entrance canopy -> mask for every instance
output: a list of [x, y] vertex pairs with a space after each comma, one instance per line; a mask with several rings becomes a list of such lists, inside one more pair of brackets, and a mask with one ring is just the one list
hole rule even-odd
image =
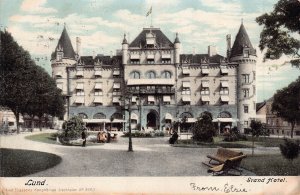
[[166, 113], [165, 115], [165, 119], [168, 120], [172, 120], [173, 118], [171, 114], [170, 113]]
[[110, 123], [110, 120], [108, 119], [83, 119], [83, 122], [90, 123]]
[[215, 120], [214, 118], [212, 122], [233, 122], [235, 121], [231, 118], [216, 118]]

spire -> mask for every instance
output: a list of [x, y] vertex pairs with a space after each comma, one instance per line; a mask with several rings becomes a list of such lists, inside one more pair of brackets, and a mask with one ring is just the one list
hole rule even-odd
[[126, 37], [126, 34], [124, 32], [124, 36], [122, 44], [128, 44]]
[[63, 55], [64, 58], [68, 58], [75, 59], [75, 52], [72, 45], [71, 41], [66, 29], [66, 25], [64, 22], [64, 28], [61, 35], [55, 50], [52, 56], [52, 59], [56, 58], [56, 56], [58, 49], [62, 49]]
[[236, 36], [233, 46], [231, 50], [231, 57], [239, 56], [243, 54], [243, 49], [245, 48], [249, 48], [250, 50], [250, 55], [256, 55], [256, 51], [253, 47], [251, 43], [245, 28], [242, 21], [238, 34]]
[[175, 44], [176, 43], [180, 43], [178, 36], [178, 33], [176, 33], [176, 37], [174, 43]]

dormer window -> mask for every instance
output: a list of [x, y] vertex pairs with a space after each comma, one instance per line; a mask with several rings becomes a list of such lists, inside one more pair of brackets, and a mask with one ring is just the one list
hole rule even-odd
[[63, 55], [63, 53], [61, 52], [57, 52], [57, 59], [55, 60], [60, 61], [62, 61]]
[[243, 57], [245, 58], [249, 58], [249, 54], [250, 52], [248, 48], [244, 48], [243, 53]]
[[148, 48], [154, 48], [155, 44], [156, 40], [155, 42], [156, 37], [155, 34], [154, 35], [151, 31], [150, 33], [147, 33], [146, 36], [146, 43]]

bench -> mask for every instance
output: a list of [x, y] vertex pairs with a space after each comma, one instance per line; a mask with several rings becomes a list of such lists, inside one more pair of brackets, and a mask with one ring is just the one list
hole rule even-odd
[[231, 158], [232, 158], [243, 155], [243, 153], [242, 152], [232, 151], [234, 150], [229, 150], [225, 148], [219, 148], [217, 151], [216, 155], [212, 156], [213, 155], [207, 155], [207, 159], [208, 158], [210, 159], [209, 163], [210, 165], [212, 160], [213, 160], [217, 162], [218, 164], [222, 164], [226, 162], [225, 161]]
[[238, 156], [225, 160], [225, 162], [219, 165], [214, 166], [207, 164], [206, 165], [210, 167], [207, 172], [209, 173], [213, 173], [213, 175], [218, 174], [218, 175], [222, 175], [223, 174], [228, 175], [228, 172], [233, 169], [233, 170], [237, 170], [241, 176], [242, 171], [239, 167], [242, 160], [248, 156], [245, 155], [242, 155]]

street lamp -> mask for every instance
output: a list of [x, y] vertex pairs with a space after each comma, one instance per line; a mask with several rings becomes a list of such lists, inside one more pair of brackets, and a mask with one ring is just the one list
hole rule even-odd
[[[129, 142], [128, 151], [131, 152], [133, 151], [132, 143], [131, 126], [131, 116], [132, 108], [131, 110], [132, 99], [132, 95], [131, 91], [130, 91], [127, 89], [124, 94], [125, 95], [121, 97], [122, 101], [123, 99], [125, 103], [124, 106], [124, 110], [127, 111], [128, 111], [129, 115]], [[128, 103], [127, 105], [127, 109], [126, 107], [126, 103]]]

